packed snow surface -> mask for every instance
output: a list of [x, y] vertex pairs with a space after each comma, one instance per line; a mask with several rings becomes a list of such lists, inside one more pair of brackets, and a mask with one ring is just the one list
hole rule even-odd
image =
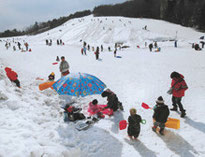
[[[188, 28], [162, 21], [149, 19], [141, 19], [117, 17], [97, 17], [89, 16], [82, 18], [71, 20], [60, 26], [47, 32], [33, 36], [25, 36], [6, 39], [2, 38], [0, 42], [0, 146], [0, 157], [121, 157], [134, 157], [138, 156], [147, 157], [205, 157], [205, 105], [205, 48], [201, 51], [196, 51], [191, 48], [191, 43], [200, 43], [199, 37], [205, 34]], [[70, 65], [70, 72], [75, 73], [80, 72], [94, 75], [101, 79], [110, 89], [116, 93], [119, 99], [123, 104], [125, 111], [116, 111], [112, 117], [107, 116], [95, 124], [85, 131], [79, 131], [74, 128], [76, 124], [71, 122], [67, 123], [63, 122], [63, 110], [61, 107], [65, 104], [65, 100], [54, 91], [50, 89], [39, 91], [38, 85], [46, 81], [36, 80], [37, 76], [46, 80], [48, 76], [53, 71], [56, 75], [56, 80], [60, 78], [59, 64], [55, 65], [51, 64], [55, 62], [56, 56], [64, 56]], [[184, 75], [189, 88], [182, 100], [182, 102], [187, 113], [187, 118], [181, 119], [179, 113], [174, 112], [170, 112], [170, 117], [180, 119], [181, 125], [180, 130], [166, 129], [165, 136], [158, 135], [151, 130], [153, 110], [144, 110], [141, 105], [142, 101], [153, 107], [157, 98], [161, 95], [164, 99], [166, 104], [171, 108], [171, 96], [166, 93], [170, 86], [171, 82], [170, 75], [174, 70]], [[136, 108], [139, 115], [148, 122], [144, 125], [141, 124], [141, 132], [137, 141], [132, 141], [128, 138], [126, 130], [120, 131], [118, 127], [119, 121], [128, 118], [129, 114], [129, 109], [133, 107]], [[93, 95], [82, 98], [73, 97], [74, 105], [83, 108], [83, 113], [88, 117], [87, 108], [89, 102], [96, 98], [100, 104], [106, 104], [106, 100], [99, 95]], [[104, 45], [104, 51], [100, 53], [100, 59], [96, 61], [94, 51], [88, 51], [86, 56], [81, 54], [81, 50], [84, 40], [92, 47]], [[4, 69], [6, 66], [10, 67], [18, 73], [22, 88], [18, 88], [10, 82], [6, 76]], [[32, 52], [27, 52], [13, 51], [12, 46], [14, 45], [13, 40], [23, 43], [24, 41], [28, 42]], [[145, 47], [145, 41], [149, 44], [157, 40], [162, 52], [149, 52], [149, 48]], [[117, 51], [118, 58], [113, 56], [114, 44], [117, 42], [131, 47]], [[11, 41], [11, 47], [7, 51], [4, 45], [6, 40]], [[53, 46], [45, 46], [45, 39], [53, 40]], [[62, 39], [65, 45], [61, 46], [57, 46], [56, 39]], [[174, 48], [174, 42], [175, 38], [178, 42], [178, 47]], [[112, 52], [108, 52], [108, 46], [112, 48]], [[147, 25], [147, 30], [142, 29]], [[136, 48], [137, 44], [140, 48]]]

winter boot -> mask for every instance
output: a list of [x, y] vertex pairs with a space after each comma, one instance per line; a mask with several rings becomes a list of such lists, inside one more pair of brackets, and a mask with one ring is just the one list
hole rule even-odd
[[169, 110], [173, 111], [177, 111], [177, 107], [174, 107]]
[[118, 106], [120, 110], [124, 111], [124, 109], [121, 102], [118, 102]]
[[155, 133], [156, 131], [156, 127], [152, 127], [152, 129]]
[[161, 134], [159, 135], [164, 135], [164, 128], [161, 128], [159, 132]]
[[185, 110], [181, 112], [181, 118], [184, 118], [186, 114], [185, 111]]

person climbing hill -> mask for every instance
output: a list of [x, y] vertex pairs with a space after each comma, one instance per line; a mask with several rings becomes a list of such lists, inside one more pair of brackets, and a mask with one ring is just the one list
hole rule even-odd
[[7, 77], [11, 80], [10, 81], [15, 83], [17, 87], [21, 88], [20, 85], [20, 80], [19, 82], [17, 73], [10, 68], [8, 67], [5, 68], [5, 69]]

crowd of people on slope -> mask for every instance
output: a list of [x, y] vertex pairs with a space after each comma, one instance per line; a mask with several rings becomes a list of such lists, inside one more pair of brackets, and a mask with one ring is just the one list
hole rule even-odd
[[[52, 46], [53, 42], [53, 40], [51, 39], [46, 39], [45, 41], [47, 46]], [[61, 46], [66, 44], [61, 40], [63, 39], [57, 39], [56, 42], [57, 45], [61, 45]]]
[[16, 41], [13, 39], [12, 41], [8, 41], [10, 40], [5, 41], [5, 47], [7, 50], [11, 48], [12, 49], [14, 50], [12, 51], [18, 51], [18, 50], [22, 52], [31, 52], [32, 51], [30, 47], [29, 49], [29, 45], [28, 42], [22, 41], [24, 42], [23, 45], [20, 41]]
[[[83, 55], [87, 55], [87, 51], [93, 51], [95, 56], [96, 60], [99, 60], [100, 51], [101, 52], [105, 51], [104, 50], [104, 49], [103, 45], [99, 46], [96, 47], [96, 49], [93, 45], [92, 47], [84, 41], [83, 43], [83, 47], [81, 49], [81, 54]], [[118, 48], [120, 51], [123, 47], [119, 44], [115, 43], [114, 48], [114, 52], [113, 50], [114, 57], [117, 57], [117, 52]], [[111, 48], [112, 47], [108, 46], [108, 51], [111, 52], [112, 52]]]

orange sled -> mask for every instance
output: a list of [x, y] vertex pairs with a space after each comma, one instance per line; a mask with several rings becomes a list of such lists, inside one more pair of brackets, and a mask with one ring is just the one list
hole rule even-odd
[[50, 82], [46, 82], [39, 85], [39, 90], [41, 90], [41, 91], [46, 89], [50, 87], [51, 89], [52, 87], [52, 86], [55, 82], [56, 81], [52, 81]]
[[179, 119], [169, 118], [168, 119], [166, 123], [165, 122], [165, 127], [169, 128], [178, 129], [180, 128], [180, 120]]

